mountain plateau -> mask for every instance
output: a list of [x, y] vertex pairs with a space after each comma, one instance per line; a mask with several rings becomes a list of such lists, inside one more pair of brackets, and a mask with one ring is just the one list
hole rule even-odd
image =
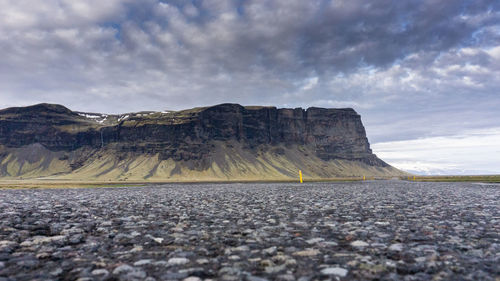
[[368, 176], [373, 177], [389, 177], [406, 175], [381, 160], [372, 153], [360, 116], [352, 109], [298, 108], [292, 109], [261, 106], [243, 106], [236, 104], [226, 104], [175, 111], [129, 113], [118, 115], [76, 112], [61, 105], [49, 104], [40, 104], [26, 107], [16, 107], [0, 110], [0, 179], [22, 179], [150, 181], [218, 181], [289, 180], [298, 178], [298, 170], [302, 170], [305, 179], [323, 179]]

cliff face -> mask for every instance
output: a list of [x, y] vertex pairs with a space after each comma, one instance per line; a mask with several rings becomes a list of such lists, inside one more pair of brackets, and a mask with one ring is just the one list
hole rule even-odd
[[[358, 162], [371, 167], [392, 168], [372, 154], [360, 116], [353, 109], [334, 109], [314, 108], [278, 109], [274, 107], [245, 107], [235, 104], [223, 104], [215, 106], [174, 112], [144, 112], [114, 115], [74, 112], [60, 105], [41, 104], [33, 106], [20, 108], [9, 108], [0, 111], [0, 143], [3, 147], [3, 160], [0, 155], [0, 166], [8, 166], [7, 156], [11, 159], [24, 160], [12, 156], [12, 151], [19, 151], [36, 145], [41, 146], [47, 150], [46, 154], [59, 154], [67, 164], [61, 173], [71, 173], [88, 165], [88, 161], [97, 155], [112, 154], [120, 161], [144, 156], [157, 159], [158, 162], [172, 161], [174, 168], [201, 171], [212, 169], [216, 163], [223, 174], [229, 151], [238, 147], [233, 153], [247, 155], [239, 161], [258, 164], [258, 157], [267, 153], [290, 160], [290, 153], [300, 151], [304, 155], [296, 157], [313, 157], [324, 163], [341, 160]], [[13, 173], [4, 167], [2, 176], [22, 176], [22, 172]], [[333, 168], [332, 173], [324, 175], [329, 177], [337, 175]], [[81, 151], [86, 151], [87, 157], [79, 156]], [[284, 177], [291, 174], [283, 172]], [[115, 163], [116, 168], [121, 168]]]

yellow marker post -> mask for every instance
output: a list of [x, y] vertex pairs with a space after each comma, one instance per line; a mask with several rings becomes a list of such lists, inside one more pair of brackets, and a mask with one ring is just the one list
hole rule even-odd
[[367, 180], [366, 179], [365, 175], [364, 177], [363, 175], [363, 181]]
[[299, 170], [299, 175], [300, 183], [303, 183], [302, 172], [303, 171]]

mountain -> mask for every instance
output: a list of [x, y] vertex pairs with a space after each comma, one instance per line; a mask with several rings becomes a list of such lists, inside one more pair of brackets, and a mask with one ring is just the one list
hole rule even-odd
[[142, 112], [115, 115], [75, 112], [61, 105], [49, 104], [40, 104], [32, 106], [0, 109], [0, 178], [7, 179], [43, 178], [48, 179], [115, 180], [186, 181], [249, 180], [284, 180], [298, 178], [298, 170], [302, 170], [305, 179], [367, 176], [388, 177], [404, 175], [404, 173], [388, 165], [372, 153], [360, 116], [352, 109], [330, 109], [311, 107], [306, 110], [299, 108], [292, 109], [257, 106], [243, 106], [236, 104], [223, 104], [180, 111]]

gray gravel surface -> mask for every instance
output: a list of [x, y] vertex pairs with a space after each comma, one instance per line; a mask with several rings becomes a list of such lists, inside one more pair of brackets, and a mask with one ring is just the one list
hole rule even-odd
[[252, 280], [496, 280], [500, 280], [500, 186], [465, 183], [418, 183], [398, 181], [368, 181], [353, 183], [260, 184], [230, 184], [168, 185], [143, 187], [82, 189], [0, 190], [0, 280]]

